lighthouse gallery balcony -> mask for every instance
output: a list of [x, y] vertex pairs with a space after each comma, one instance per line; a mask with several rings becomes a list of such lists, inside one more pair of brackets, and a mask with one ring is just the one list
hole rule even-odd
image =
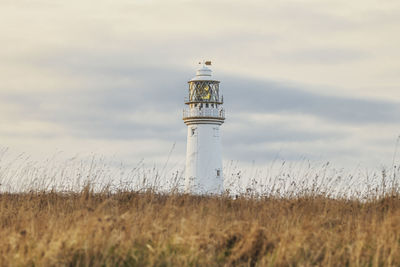
[[220, 120], [224, 120], [225, 118], [225, 110], [222, 108], [188, 108], [183, 110], [183, 119], [196, 118], [215, 118]]

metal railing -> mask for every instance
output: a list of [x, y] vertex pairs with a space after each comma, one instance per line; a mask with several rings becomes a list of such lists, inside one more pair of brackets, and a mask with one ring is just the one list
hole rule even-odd
[[191, 103], [189, 102], [198, 103], [200, 102], [205, 103], [218, 103], [222, 104], [223, 102], [223, 95], [221, 95], [218, 99], [218, 101], [204, 101], [206, 100], [197, 101], [191, 100], [190, 97], [186, 96], [184, 98], [184, 103]]
[[183, 118], [198, 117], [212, 117], [220, 119], [225, 119], [225, 110], [222, 108], [201, 108], [203, 109], [197, 108], [188, 108], [183, 110]]

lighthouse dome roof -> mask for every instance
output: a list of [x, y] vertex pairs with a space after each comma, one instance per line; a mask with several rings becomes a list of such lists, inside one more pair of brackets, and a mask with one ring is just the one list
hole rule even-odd
[[212, 76], [212, 71], [207, 65], [203, 64], [196, 72], [196, 76], [192, 78], [189, 82], [194, 81], [216, 81]]

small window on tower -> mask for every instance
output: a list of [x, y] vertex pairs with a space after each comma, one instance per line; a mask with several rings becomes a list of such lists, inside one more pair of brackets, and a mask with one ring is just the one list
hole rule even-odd
[[196, 133], [196, 128], [194, 127], [192, 128], [191, 129], [191, 134], [193, 137]]
[[218, 127], [214, 127], [213, 130], [213, 134], [214, 132], [213, 136], [215, 137], [219, 137], [219, 128]]
[[217, 168], [216, 173], [217, 177], [220, 177], [221, 172], [220, 174], [221, 171], [218, 169]]
[[210, 107], [209, 106], [208, 102], [206, 105], [206, 108]]

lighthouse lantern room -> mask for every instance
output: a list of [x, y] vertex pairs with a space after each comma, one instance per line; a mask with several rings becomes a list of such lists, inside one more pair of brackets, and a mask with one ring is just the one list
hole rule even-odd
[[185, 178], [185, 188], [186, 192], [194, 194], [219, 194], [223, 192], [222, 153], [221, 155], [220, 126], [224, 123], [225, 117], [223, 106], [223, 97], [221, 94], [219, 86], [220, 82], [212, 78], [211, 61], [204, 61], [196, 72], [196, 76], [189, 81], [189, 94], [185, 102], [187, 106], [184, 110], [183, 115], [183, 119], [188, 128], [187, 133], [187, 146]]

